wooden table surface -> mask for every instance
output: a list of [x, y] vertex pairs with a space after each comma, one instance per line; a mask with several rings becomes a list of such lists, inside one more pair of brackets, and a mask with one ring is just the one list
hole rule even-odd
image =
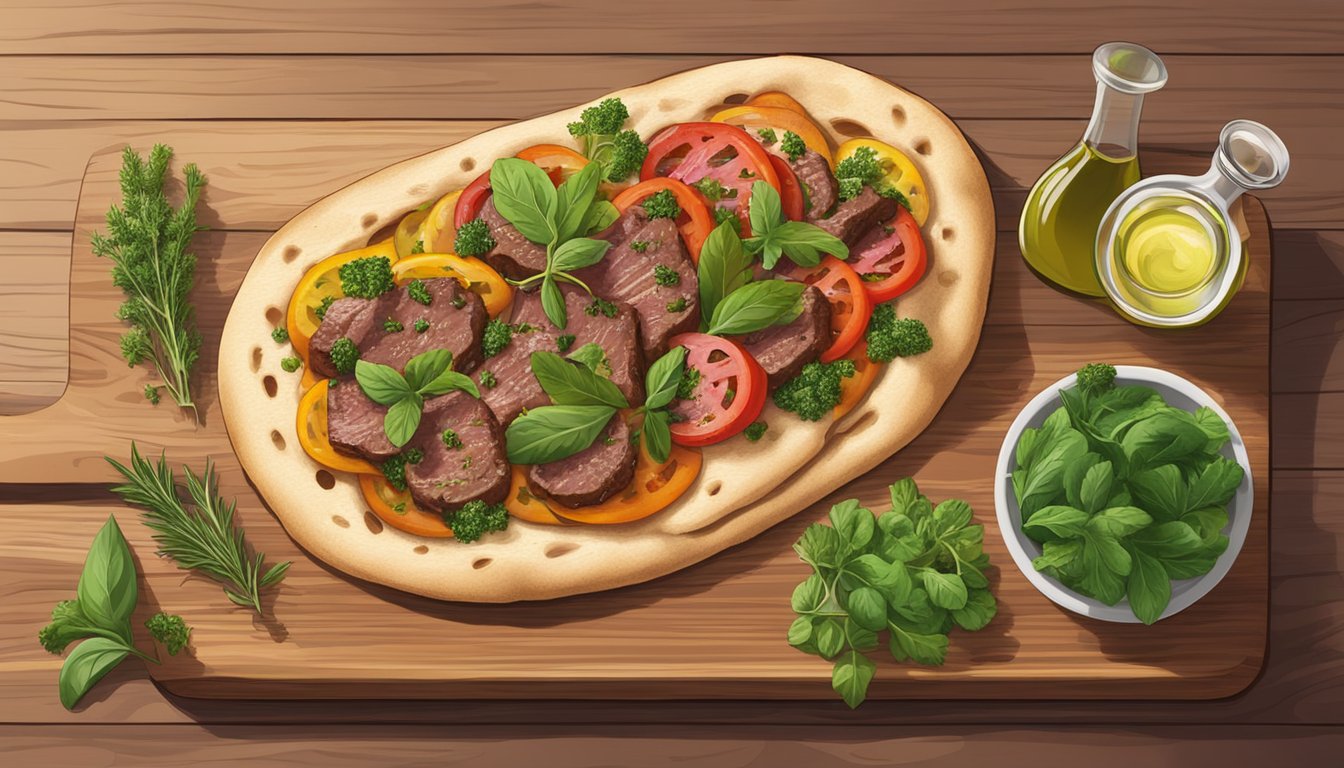
[[[835, 8], [790, 1], [611, 5], [598, 1], [510, 4], [402, 0], [276, 4], [265, 0], [81, 3], [70, 0], [0, 0], [0, 373], [0, 413], [27, 412], [60, 397], [67, 371], [67, 278], [79, 184], [91, 155], [110, 146], [165, 141], [191, 160], [215, 152], [208, 165], [237, 213], [234, 229], [270, 230], [277, 210], [308, 202], [248, 188], [247, 147], [276, 154], [305, 148], [273, 138], [310, 135], [329, 151], [320, 166], [294, 164], [294, 188], [335, 188], [399, 158], [507, 121], [568, 107], [618, 87], [727, 58], [783, 52], [823, 54], [878, 74], [925, 96], [957, 120], [983, 159], [996, 195], [1001, 237], [1010, 239], [1026, 188], [1082, 132], [1093, 96], [1088, 53], [1111, 38], [1145, 43], [1163, 55], [1171, 74], [1168, 87], [1147, 100], [1141, 132], [1144, 172], [1193, 171], [1206, 164], [1221, 125], [1236, 116], [1260, 120], [1281, 133], [1294, 158], [1286, 185], [1262, 196], [1273, 226], [1270, 633], [1264, 672], [1236, 697], [1210, 702], [870, 702], [854, 713], [838, 702], [210, 702], [166, 696], [132, 663], [113, 672], [74, 714], [61, 709], [54, 688], [59, 659], [44, 655], [26, 630], [0, 650], [0, 744], [7, 765], [432, 764], [672, 765], [1060, 763], [1084, 757], [1099, 764], [1290, 765], [1316, 758], [1330, 765], [1344, 747], [1344, 397], [1344, 217], [1344, 12], [1334, 0], [1172, 2], [1114, 11], [1114, 3], [1043, 0], [1018, 9], [985, 0], [902, 6], [869, 1]], [[78, 508], [106, 503], [104, 492], [84, 486], [1, 486], [0, 515], [76, 520]], [[21, 568], [53, 542], [0, 540], [0, 607], [11, 596]], [[83, 553], [67, 552], [72, 585]], [[443, 128], [426, 144], [425, 120]], [[332, 136], [359, 136], [345, 150]]]

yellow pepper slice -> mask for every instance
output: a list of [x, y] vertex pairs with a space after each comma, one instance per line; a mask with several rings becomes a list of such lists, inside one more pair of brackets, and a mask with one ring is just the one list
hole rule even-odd
[[286, 317], [286, 325], [291, 342], [299, 355], [307, 362], [309, 342], [321, 321], [316, 312], [328, 297], [335, 299], [343, 297], [339, 275], [339, 270], [342, 265], [360, 258], [383, 256], [394, 264], [398, 261], [392, 237], [382, 241], [356, 250], [334, 255], [320, 261], [305, 273], [292, 294]]
[[398, 284], [404, 284], [413, 279], [426, 279], [452, 277], [458, 280], [463, 286], [481, 297], [490, 316], [495, 317], [507, 310], [512, 300], [513, 290], [500, 274], [480, 259], [449, 254], [434, 253], [414, 256], [400, 261], [393, 265], [393, 275]]
[[930, 213], [930, 203], [926, 185], [918, 169], [909, 157], [894, 147], [872, 138], [849, 139], [839, 147], [836, 153], [837, 163], [842, 162], [861, 147], [868, 147], [875, 152], [878, 160], [886, 172], [882, 181], [899, 191], [909, 202], [912, 215], [920, 226], [924, 224]]

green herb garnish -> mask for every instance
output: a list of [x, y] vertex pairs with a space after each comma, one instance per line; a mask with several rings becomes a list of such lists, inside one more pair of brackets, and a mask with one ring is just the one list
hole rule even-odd
[[814, 362], [806, 364], [799, 375], [783, 384], [774, 392], [773, 399], [776, 405], [784, 410], [793, 412], [805, 421], [817, 421], [830, 413], [841, 400], [841, 380], [855, 375], [856, 367], [853, 361], [844, 358], [828, 363]]
[[451, 369], [452, 353], [445, 349], [435, 349], [417, 355], [409, 360], [403, 374], [388, 366], [361, 360], [355, 365], [355, 377], [362, 391], [375, 402], [389, 407], [384, 419], [384, 431], [389, 441], [396, 447], [404, 446], [414, 434], [421, 420], [424, 398], [445, 394], [452, 391], [464, 391], [477, 398], [481, 396], [474, 382], [466, 376]]
[[810, 223], [785, 219], [779, 194], [770, 184], [760, 181], [753, 183], [748, 212], [753, 236], [744, 240], [744, 247], [749, 254], [760, 254], [764, 268], [773, 269], [781, 257], [786, 256], [798, 266], [810, 267], [819, 264], [823, 254], [830, 254], [841, 260], [847, 259], [849, 251], [844, 242], [822, 229]]
[[679, 272], [674, 269], [663, 264], [656, 264], [653, 269], [655, 283], [660, 286], [672, 286], [681, 284], [681, 277]]
[[888, 362], [897, 357], [908, 357], [928, 352], [934, 344], [923, 321], [912, 318], [896, 318], [894, 306], [890, 303], [884, 303], [877, 306], [871, 315], [865, 337], [867, 345], [867, 355], [870, 361], [882, 363]]

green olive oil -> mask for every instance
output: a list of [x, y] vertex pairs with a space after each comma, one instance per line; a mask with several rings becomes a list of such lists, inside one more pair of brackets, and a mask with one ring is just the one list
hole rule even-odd
[[1089, 296], [1102, 296], [1106, 294], [1096, 276], [1094, 250], [1099, 225], [1108, 207], [1121, 193], [1141, 179], [1137, 156], [1126, 148], [1113, 145], [1098, 148], [1085, 141], [1057, 161], [1035, 184], [1025, 204], [1019, 228], [1019, 244], [1025, 259], [1032, 269], [1046, 279], [1066, 289]]
[[1125, 303], [1155, 316], [1173, 318], [1189, 315], [1207, 304], [1227, 266], [1231, 235], [1227, 221], [1220, 211], [1201, 198], [1193, 195], [1156, 194], [1141, 201], [1126, 214], [1116, 228], [1107, 257], [1111, 260], [1116, 292]]

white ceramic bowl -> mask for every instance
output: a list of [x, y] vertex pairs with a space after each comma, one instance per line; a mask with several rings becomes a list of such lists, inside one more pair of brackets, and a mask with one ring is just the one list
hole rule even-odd
[[[1031, 561], [1042, 553], [1041, 546], [1021, 531], [1021, 515], [1011, 483], [1015, 449], [1024, 429], [1039, 427], [1054, 410], [1062, 405], [1058, 393], [1062, 389], [1074, 386], [1077, 376], [1070, 375], [1052, 384], [1030, 401], [1010, 427], [999, 454], [995, 479], [995, 499], [999, 528], [1011, 555], [1018, 568], [1041, 593], [1058, 605], [1081, 615], [1110, 622], [1139, 623], [1125, 599], [1113, 607], [1071, 590], [1034, 569]], [[1196, 578], [1172, 581], [1172, 599], [1160, 619], [1169, 617], [1187, 608], [1213, 589], [1230, 569], [1244, 542], [1249, 528], [1253, 502], [1253, 487], [1249, 461], [1243, 440], [1236, 426], [1225, 411], [1203, 390], [1180, 376], [1159, 369], [1137, 366], [1116, 366], [1119, 385], [1146, 385], [1158, 392], [1172, 406], [1193, 412], [1200, 406], [1208, 406], [1226, 422], [1231, 438], [1222, 453], [1226, 457], [1235, 460], [1247, 471], [1229, 506], [1229, 524], [1222, 532], [1229, 537], [1229, 544], [1210, 572]]]

